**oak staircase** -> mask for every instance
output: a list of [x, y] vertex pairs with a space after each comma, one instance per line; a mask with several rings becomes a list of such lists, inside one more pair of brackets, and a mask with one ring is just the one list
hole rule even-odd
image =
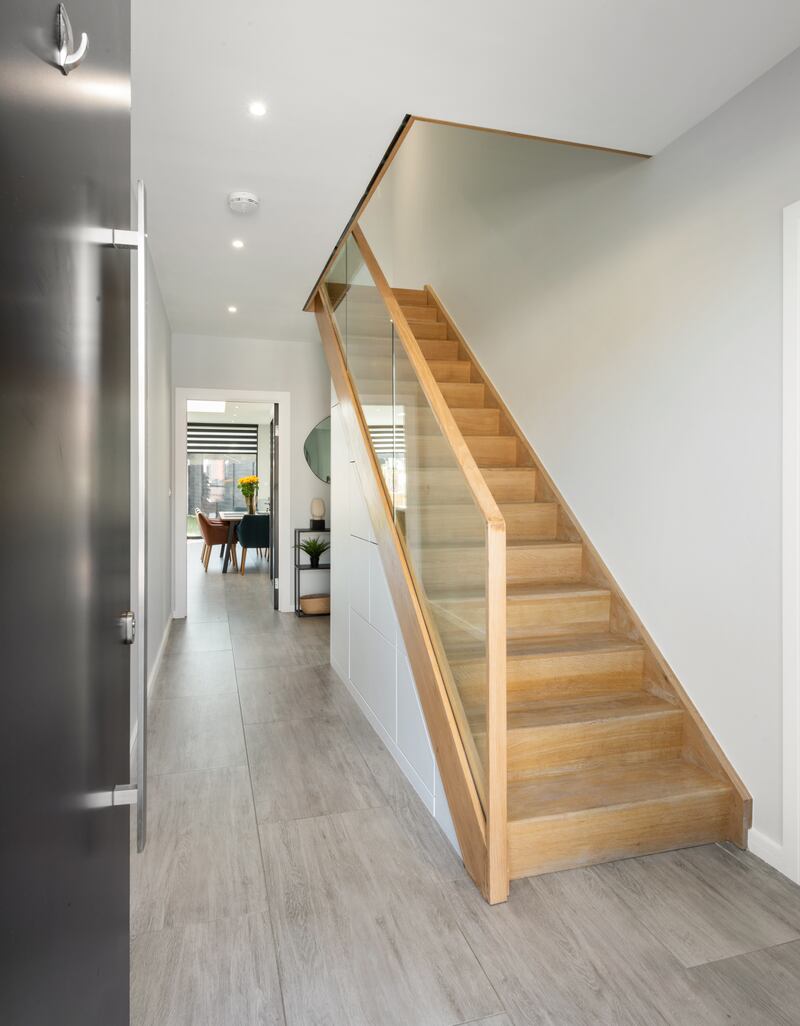
[[[489, 901], [504, 900], [509, 879], [723, 839], [744, 847], [751, 818], [751, 798], [664, 659], [580, 527], [432, 288], [389, 290], [358, 225], [348, 243], [370, 273], [374, 295], [357, 304], [355, 278], [317, 298], [317, 315], [341, 403], [350, 395], [363, 440], [375, 443], [370, 411], [385, 410], [389, 386], [393, 408], [406, 410], [400, 424], [393, 423], [398, 458], [381, 463], [373, 450], [367, 468], [379, 482], [391, 463], [390, 500], [385, 511], [408, 576], [400, 581], [390, 552], [384, 560], [394, 596], [412, 588], [428, 639], [428, 651], [416, 657], [415, 676], [420, 680], [423, 657], [436, 660], [440, 687], [422, 703], [438, 755], [449, 750], [441, 722], [444, 718], [464, 758], [442, 770], [457, 828], [470, 804], [456, 796], [458, 775], [467, 765], [483, 819], [484, 860], [464, 860]], [[505, 547], [500, 555], [475, 530], [475, 507], [464, 500], [466, 479], [476, 504], [483, 501], [489, 530], [496, 528]], [[351, 307], [344, 330], [336, 307], [350, 293]], [[492, 587], [492, 558], [504, 573], [503, 588]], [[446, 694], [449, 717], [430, 712]], [[431, 417], [412, 414], [421, 405], [430, 405]], [[462, 852], [474, 844], [463, 826]], [[398, 465], [407, 477], [400, 495]], [[502, 628], [500, 645], [490, 634]], [[373, 519], [382, 514], [373, 500]]]

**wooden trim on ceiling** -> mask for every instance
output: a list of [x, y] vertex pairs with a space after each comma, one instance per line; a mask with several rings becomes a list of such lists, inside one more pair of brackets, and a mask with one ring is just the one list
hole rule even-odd
[[533, 141], [537, 141], [602, 152], [642, 159], [650, 159], [652, 155], [611, 147], [607, 147], [569, 140], [530, 134], [501, 129], [421, 116], [412, 116], [411, 121], [471, 130]]

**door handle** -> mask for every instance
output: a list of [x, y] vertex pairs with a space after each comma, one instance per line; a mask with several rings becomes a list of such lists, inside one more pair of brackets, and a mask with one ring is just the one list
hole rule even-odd
[[63, 3], [58, 3], [56, 13], [56, 63], [65, 76], [81, 64], [87, 52], [89, 40], [87, 34], [83, 31], [78, 48], [74, 50], [74, 39], [71, 23], [65, 7]]

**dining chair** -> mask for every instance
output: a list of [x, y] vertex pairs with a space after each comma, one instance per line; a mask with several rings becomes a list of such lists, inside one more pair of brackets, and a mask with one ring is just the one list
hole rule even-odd
[[249, 514], [244, 516], [238, 526], [237, 532], [239, 543], [242, 547], [240, 566], [240, 572], [243, 577], [245, 573], [246, 556], [248, 548], [269, 549], [270, 540], [270, 516], [265, 514]]
[[[228, 537], [228, 525], [225, 521], [209, 518], [197, 508], [196, 515], [204, 543], [201, 559], [206, 573], [208, 569], [208, 564], [213, 546], [219, 544], [221, 548], [221, 558], [227, 545]], [[237, 567], [236, 546], [235, 536], [231, 549], [231, 557], [234, 567]]]

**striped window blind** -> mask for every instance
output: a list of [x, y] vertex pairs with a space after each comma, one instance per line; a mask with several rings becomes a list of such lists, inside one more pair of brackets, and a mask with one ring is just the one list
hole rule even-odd
[[402, 457], [404, 453], [405, 441], [403, 427], [394, 428], [390, 425], [369, 425], [368, 429], [375, 452], [379, 459], [393, 456]]
[[258, 425], [251, 425], [200, 423], [187, 423], [187, 452], [225, 455], [244, 454], [242, 453], [258, 455]]

